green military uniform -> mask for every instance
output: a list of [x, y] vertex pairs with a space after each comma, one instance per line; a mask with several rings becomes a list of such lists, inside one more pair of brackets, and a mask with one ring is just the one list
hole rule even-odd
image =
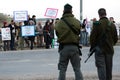
[[[78, 46], [79, 42], [79, 35], [76, 35], [68, 26], [63, 20], [59, 20], [56, 24], [55, 26], [56, 36], [57, 34], [59, 44], [62, 45], [62, 49], [59, 51], [60, 55], [58, 66], [59, 71], [60, 69], [59, 76], [59, 80], [65, 80], [65, 77], [67, 68], [69, 61], [71, 62], [73, 69], [75, 73], [75, 80], [83, 80], [83, 78], [82, 74], [80, 70], [80, 63], [79, 50]], [[78, 31], [79, 34], [81, 28], [80, 23], [80, 21], [73, 17], [75, 16], [72, 14], [64, 14], [62, 18], [64, 18], [68, 23], [69, 21], [70, 26], [71, 24], [75, 30]]]
[[[55, 28], [58, 34], [57, 33], [58, 38], [58, 42], [61, 43], [74, 43], [78, 44], [79, 43], [79, 39], [80, 39], [78, 35], [75, 35], [72, 31], [63, 20], [59, 20], [58, 23], [57, 23]], [[80, 27], [81, 29], [80, 25], [80, 21], [78, 21], [75, 17], [74, 19], [74, 15], [70, 14], [65, 14], [62, 18], [66, 19], [70, 24], [71, 25], [73, 25], [73, 28], [77, 30], [75, 31], [79, 31], [78, 34], [80, 31]], [[70, 35], [72, 36], [69, 36]]]
[[98, 49], [97, 49], [95, 53], [95, 57], [96, 67], [97, 67], [99, 80], [112, 80], [112, 66], [113, 62], [112, 64], [114, 50], [113, 47], [116, 43], [118, 39], [117, 34], [116, 28], [114, 24], [109, 21], [106, 17], [102, 17], [104, 18], [100, 18], [100, 20], [93, 23], [93, 27], [90, 37], [91, 51], [94, 47], [98, 46], [100, 48]]

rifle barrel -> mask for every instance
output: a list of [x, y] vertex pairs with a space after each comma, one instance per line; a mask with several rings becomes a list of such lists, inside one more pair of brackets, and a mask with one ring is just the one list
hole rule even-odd
[[86, 63], [90, 57], [89, 55], [88, 58], [83, 62]]

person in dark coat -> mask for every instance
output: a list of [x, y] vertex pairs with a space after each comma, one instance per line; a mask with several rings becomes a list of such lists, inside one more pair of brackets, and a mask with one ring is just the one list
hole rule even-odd
[[45, 47], [47, 49], [51, 48], [52, 39], [50, 35], [51, 35], [50, 30], [51, 32], [50, 22], [51, 21], [47, 20], [43, 28], [44, 37]]
[[15, 46], [15, 42], [16, 32], [16, 25], [14, 21], [15, 20], [11, 20], [11, 23], [9, 25], [11, 33], [11, 36], [10, 47], [11, 50], [16, 50]]
[[99, 17], [100, 17], [99, 21], [95, 21], [93, 24], [93, 28], [90, 36], [90, 43], [91, 47], [90, 50], [91, 52], [94, 48], [95, 50], [95, 61], [98, 73], [99, 80], [112, 80], [112, 75], [113, 59], [114, 51], [113, 47], [117, 42], [118, 38], [117, 36], [117, 32], [116, 28], [114, 24], [110, 22], [106, 16], [107, 14], [106, 15], [106, 10], [104, 8], [100, 8], [98, 11]]

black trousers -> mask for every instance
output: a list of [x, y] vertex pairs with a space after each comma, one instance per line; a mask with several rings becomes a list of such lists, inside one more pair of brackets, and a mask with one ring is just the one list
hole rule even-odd
[[29, 36], [30, 44], [30, 49], [33, 49], [34, 48], [34, 44], [35, 36]]
[[10, 49], [10, 41], [6, 40], [8, 41], [3, 41], [4, 45], [4, 48], [3, 46], [4, 50], [5, 51]]
[[97, 69], [99, 80], [112, 80], [112, 73], [113, 59], [113, 53], [105, 53], [100, 51], [96, 51], [95, 56], [95, 61]]

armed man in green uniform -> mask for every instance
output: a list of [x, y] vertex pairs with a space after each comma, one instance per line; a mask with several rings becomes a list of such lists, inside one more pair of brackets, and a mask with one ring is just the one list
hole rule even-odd
[[[79, 35], [81, 27], [80, 25], [80, 21], [73, 17], [75, 16], [72, 13], [72, 6], [68, 4], [67, 3], [64, 7], [64, 10], [62, 18], [56, 23], [55, 28], [56, 34], [58, 38], [59, 46], [59, 54], [60, 56], [58, 66], [59, 71], [60, 69], [59, 75], [59, 79], [57, 80], [67, 80], [65, 79], [66, 77], [66, 72], [69, 61], [71, 62], [73, 69], [75, 73], [75, 80], [83, 80], [83, 78], [80, 68], [81, 67], [80, 62], [81, 58], [80, 60], [79, 47], [78, 48], [79, 43], [79, 39], [80, 39]], [[73, 26], [71, 27], [77, 32], [75, 33], [73, 32], [69, 25]]]
[[114, 50], [113, 46], [117, 43], [118, 38], [117, 36], [117, 32], [116, 28], [114, 24], [110, 22], [106, 16], [107, 14], [106, 15], [106, 10], [104, 8], [100, 8], [98, 11], [99, 17], [100, 17], [99, 21], [97, 21], [93, 23], [93, 27], [90, 37], [90, 42], [91, 46], [90, 51], [95, 48], [96, 49], [95, 54], [95, 61], [98, 73], [99, 80], [112, 80], [112, 74], [113, 58]]

